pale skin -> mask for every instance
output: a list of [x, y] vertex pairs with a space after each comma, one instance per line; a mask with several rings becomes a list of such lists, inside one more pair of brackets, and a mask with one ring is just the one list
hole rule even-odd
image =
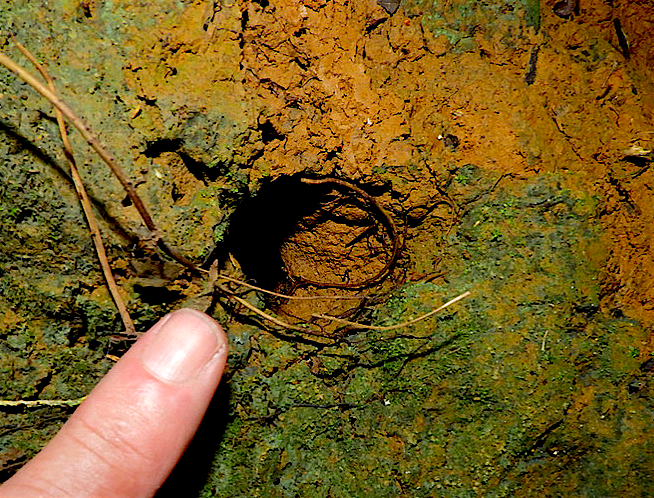
[[139, 498], [153, 496], [175, 466], [194, 434], [220, 381], [227, 356], [227, 338], [221, 327], [208, 316], [194, 310], [181, 310], [166, 316], [141, 337], [100, 382], [53, 439], [42, 451], [0, 487], [0, 498], [77, 498], [84, 497]]

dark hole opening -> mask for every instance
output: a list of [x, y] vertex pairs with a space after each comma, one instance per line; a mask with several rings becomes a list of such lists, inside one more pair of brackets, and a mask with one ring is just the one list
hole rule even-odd
[[176, 290], [171, 290], [163, 286], [159, 285], [136, 284], [133, 289], [139, 294], [142, 301], [147, 304], [152, 304], [171, 303], [181, 298], [181, 293]]
[[159, 140], [148, 141], [145, 149], [143, 152], [145, 156], [149, 158], [153, 158], [157, 157], [166, 152], [176, 152], [180, 148], [181, 144], [181, 139], [157, 139]]
[[265, 121], [259, 125], [259, 129], [261, 133], [261, 138], [264, 143], [268, 143], [274, 140], [282, 140], [285, 138], [283, 134], [277, 131], [271, 122]]
[[267, 289], [275, 289], [285, 280], [286, 272], [280, 250], [285, 240], [295, 233], [299, 220], [316, 212], [332, 189], [330, 185], [310, 185], [303, 183], [299, 177], [283, 177], [261, 186], [256, 196], [242, 202], [231, 217], [229, 230], [226, 239], [226, 246], [237, 261], [246, 277], [257, 285]]

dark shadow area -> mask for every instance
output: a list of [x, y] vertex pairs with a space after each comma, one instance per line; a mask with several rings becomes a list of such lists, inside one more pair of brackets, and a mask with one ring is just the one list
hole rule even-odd
[[154, 158], [159, 156], [164, 153], [169, 152], [177, 152], [181, 146], [181, 139], [158, 139], [156, 140], [148, 141], [145, 149], [143, 152], [144, 155], [149, 158]]
[[204, 163], [197, 160], [184, 151], [184, 143], [180, 138], [172, 139], [164, 138], [147, 142], [147, 146], [143, 151], [144, 155], [149, 158], [155, 158], [161, 156], [162, 154], [171, 152], [176, 154], [180, 157], [188, 171], [198, 180], [207, 185], [215, 180], [226, 172], [226, 165], [217, 165], [213, 167], [209, 167]]
[[210, 404], [199, 428], [191, 443], [167, 480], [156, 494], [154, 498], [176, 498], [190, 496], [200, 496], [201, 491], [205, 484], [210, 473], [212, 460], [223, 438], [224, 432], [229, 420], [229, 406], [230, 389], [229, 384], [223, 379]]
[[286, 275], [280, 249], [285, 240], [294, 234], [301, 219], [316, 212], [333, 189], [332, 185], [311, 185], [303, 183], [299, 177], [283, 177], [262, 185], [256, 196], [242, 202], [232, 216], [225, 246], [238, 262], [247, 278], [259, 286], [269, 289], [274, 289], [283, 281]]
[[181, 298], [182, 295], [180, 291], [176, 290], [172, 290], [163, 285], [164, 284], [158, 285], [134, 284], [134, 291], [138, 293], [142, 302], [153, 305], [162, 304], [169, 304]]
[[258, 128], [261, 133], [261, 138], [264, 143], [268, 143], [274, 140], [284, 140], [285, 137], [282, 133], [278, 132], [270, 121], [266, 121], [261, 123]]

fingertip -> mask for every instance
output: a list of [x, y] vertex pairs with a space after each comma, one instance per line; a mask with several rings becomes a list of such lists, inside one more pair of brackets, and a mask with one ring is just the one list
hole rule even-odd
[[152, 331], [153, 336], [142, 352], [140, 359], [145, 369], [163, 382], [174, 383], [182, 383], [189, 382], [200, 374], [218, 356], [223, 356], [227, 353], [228, 343], [226, 334], [217, 322], [207, 315], [189, 308], [185, 308], [169, 314], [158, 328]]

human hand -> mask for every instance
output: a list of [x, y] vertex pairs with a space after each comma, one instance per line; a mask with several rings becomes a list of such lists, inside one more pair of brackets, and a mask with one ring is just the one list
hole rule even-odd
[[167, 315], [142, 336], [116, 364], [93, 390], [49, 444], [35, 457], [0, 487], [0, 498], [75, 497], [138, 498], [152, 496], [170, 473], [193, 436], [220, 381], [227, 356], [227, 338], [221, 327], [212, 319], [197, 311], [185, 309]]

